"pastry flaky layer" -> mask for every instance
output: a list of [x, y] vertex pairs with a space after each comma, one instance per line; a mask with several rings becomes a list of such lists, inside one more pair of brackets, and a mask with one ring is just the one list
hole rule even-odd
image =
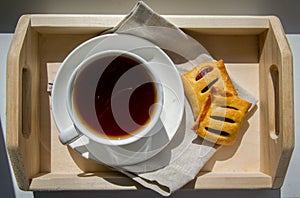
[[220, 145], [231, 145], [235, 142], [237, 134], [247, 112], [251, 105], [252, 104], [240, 98], [226, 70], [223, 59], [218, 61], [203, 63], [196, 66], [193, 69], [182, 75], [182, 79], [186, 95], [191, 105], [195, 121], [193, 128], [198, 135], [207, 140]]

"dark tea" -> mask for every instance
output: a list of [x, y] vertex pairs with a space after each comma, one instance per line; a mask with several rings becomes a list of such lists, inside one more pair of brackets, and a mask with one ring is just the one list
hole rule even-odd
[[154, 111], [153, 106], [157, 101], [156, 86], [146, 68], [138, 61], [124, 55], [114, 56], [109, 56], [100, 58], [91, 63], [80, 72], [76, 79], [73, 89], [73, 107], [81, 122], [92, 132], [110, 139], [118, 139], [127, 137], [137, 133], [141, 129], [151, 120], [151, 113]]

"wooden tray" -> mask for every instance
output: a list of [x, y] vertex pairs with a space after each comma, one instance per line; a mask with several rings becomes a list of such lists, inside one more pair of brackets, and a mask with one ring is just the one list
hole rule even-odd
[[[223, 59], [237, 82], [259, 99], [257, 106], [247, 125], [233, 146], [220, 148], [195, 179], [184, 188], [197, 189], [278, 188], [282, 185], [291, 156], [294, 145], [293, 80], [292, 54], [279, 19], [271, 16], [258, 17], [240, 16], [164, 16], [170, 21], [175, 24], [204, 45], [211, 54], [217, 59]], [[51, 96], [47, 90], [47, 83], [53, 79], [60, 64], [72, 49], [81, 43], [116, 25], [125, 16], [117, 15], [23, 15], [19, 21], [10, 48], [7, 61], [7, 147], [13, 168], [19, 187], [24, 190], [79, 190], [138, 189], [143, 188], [123, 175], [103, 165], [96, 164], [83, 158], [67, 147], [60, 144], [57, 130], [51, 116], [49, 101]]]

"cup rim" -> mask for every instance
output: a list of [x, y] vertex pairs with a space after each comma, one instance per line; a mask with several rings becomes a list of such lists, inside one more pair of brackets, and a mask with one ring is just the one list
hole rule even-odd
[[[151, 65], [143, 58], [129, 51], [121, 50], [104, 50], [106, 51], [99, 52], [83, 60], [76, 68], [72, 73], [68, 81], [67, 86], [67, 96], [66, 101], [67, 111], [72, 121], [74, 126], [79, 133], [85, 135], [90, 139], [98, 143], [113, 146], [119, 146], [129, 144], [134, 142], [146, 136], [154, 127], [158, 122], [162, 111], [164, 99], [163, 98], [163, 88], [160, 80], [151, 67]], [[145, 68], [148, 72], [156, 85], [156, 94], [157, 100], [155, 106], [155, 110], [151, 117], [151, 120], [143, 127], [139, 131], [132, 135], [123, 138], [115, 139], [110, 139], [103, 136], [97, 135], [82, 124], [75, 111], [73, 107], [72, 92], [72, 87], [75, 82], [76, 76], [85, 68], [91, 63], [99, 58], [104, 57], [110, 55], [123, 55], [128, 56], [136, 60], [145, 66]]]

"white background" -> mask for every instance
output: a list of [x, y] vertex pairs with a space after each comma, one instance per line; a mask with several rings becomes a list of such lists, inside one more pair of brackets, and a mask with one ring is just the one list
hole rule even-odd
[[[276, 15], [280, 18], [286, 32], [293, 53], [294, 61], [294, 77], [295, 131], [295, 148], [282, 189], [270, 190], [266, 189], [256, 190], [181, 190], [173, 194], [171, 197], [222, 197], [300, 197], [300, 181], [298, 168], [300, 164], [300, 150], [299, 146], [300, 142], [298, 135], [300, 128], [299, 124], [300, 108], [299, 104], [300, 94], [300, 68], [296, 66], [300, 65], [300, 6], [300, 1], [292, 0], [212, 0], [205, 1], [203, 0], [156, 0], [148, 1], [144, 1], [160, 14], [200, 14], [253, 15]], [[5, 93], [6, 59], [7, 53], [13, 34], [14, 29], [18, 19], [22, 14], [29, 13], [77, 13], [110, 14], [124, 14], [128, 13], [137, 1], [131, 0], [46, 0], [41, 1], [37, 0], [12, 0], [6, 2], [2, 0], [0, 4], [0, 115], [1, 120], [0, 131], [0, 197], [54, 197], [81, 197], [86, 196], [86, 192], [56, 192], [52, 193], [44, 192], [36, 193], [20, 191], [16, 186], [14, 176], [11, 175], [11, 169], [8, 163], [4, 142], [5, 142]], [[140, 191], [122, 191], [88, 192], [89, 197], [115, 197], [119, 196], [144, 197], [161, 197], [153, 192], [145, 190]]]

